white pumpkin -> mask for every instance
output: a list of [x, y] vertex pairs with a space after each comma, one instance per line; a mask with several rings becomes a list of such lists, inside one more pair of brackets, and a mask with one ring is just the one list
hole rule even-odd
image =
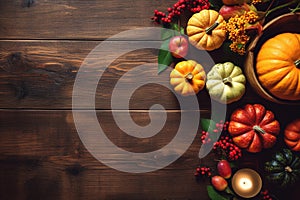
[[208, 72], [207, 77], [206, 87], [209, 93], [211, 98], [221, 103], [228, 104], [237, 101], [244, 95], [245, 91], [246, 78], [243, 74], [242, 69], [230, 62], [225, 62], [227, 63], [221, 63], [214, 65], [210, 71]]

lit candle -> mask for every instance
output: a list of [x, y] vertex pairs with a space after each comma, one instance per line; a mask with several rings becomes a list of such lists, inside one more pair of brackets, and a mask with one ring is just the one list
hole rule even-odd
[[240, 196], [244, 198], [251, 198], [257, 195], [260, 191], [262, 187], [262, 180], [259, 174], [255, 171], [251, 169], [246, 168], [238, 171], [233, 175], [232, 180], [232, 187], [235, 193]]

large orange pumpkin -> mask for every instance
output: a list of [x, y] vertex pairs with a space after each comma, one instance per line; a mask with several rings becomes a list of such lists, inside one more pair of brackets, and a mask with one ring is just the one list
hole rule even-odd
[[175, 91], [183, 96], [187, 96], [197, 94], [198, 92], [204, 88], [206, 79], [206, 74], [203, 67], [198, 63], [192, 60], [187, 60], [189, 61], [182, 61], [178, 63], [177, 64], [170, 74], [170, 84], [173, 86]]
[[282, 33], [266, 41], [262, 46], [257, 56], [256, 73], [257, 71], [258, 78], [262, 86], [267, 90], [274, 96], [280, 99], [287, 100], [300, 100], [300, 34], [292, 33]]
[[257, 104], [252, 105], [248, 103], [244, 108], [240, 108], [234, 111], [231, 117], [229, 124], [228, 131], [231, 135], [235, 144], [241, 148], [243, 148], [250, 152], [254, 153], [259, 152], [264, 148], [271, 148], [275, 143], [278, 135], [280, 131], [280, 127], [279, 123], [275, 118], [273, 112], [266, 110], [264, 106]]
[[296, 151], [300, 151], [300, 118], [293, 121], [286, 126], [284, 133], [284, 140], [286, 144], [291, 150]]
[[187, 34], [189, 38], [190, 43], [199, 49], [203, 50], [207, 50], [210, 51], [218, 48], [222, 45], [226, 38], [225, 22], [223, 17], [216, 11], [212, 10], [203, 10], [198, 13], [194, 14], [189, 20], [187, 26]]

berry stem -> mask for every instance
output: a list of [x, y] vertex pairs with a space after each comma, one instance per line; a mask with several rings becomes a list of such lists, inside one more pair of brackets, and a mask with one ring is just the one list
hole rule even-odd
[[215, 162], [218, 162], [222, 160], [223, 159], [214, 159]]
[[225, 191], [227, 194], [230, 194], [236, 197], [235, 193], [228, 187], [227, 187]]
[[292, 5], [298, 1], [299, 0], [293, 0], [293, 1], [286, 3], [282, 5], [276, 7], [267, 11], [265, 16], [266, 16], [273, 12], [288, 6]]
[[299, 9], [300, 11], [300, 2], [299, 2], [296, 8], [291, 10], [292, 13], [294, 13], [298, 11]]
[[181, 33], [181, 20], [179, 16], [178, 19], [178, 23], [177, 21], [178, 25], [178, 31], [181, 37], [182, 34]]

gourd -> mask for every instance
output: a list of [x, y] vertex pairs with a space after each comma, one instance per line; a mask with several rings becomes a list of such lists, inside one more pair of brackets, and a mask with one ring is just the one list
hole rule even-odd
[[226, 38], [225, 23], [225, 22], [223, 18], [217, 11], [211, 10], [203, 10], [198, 13], [194, 14], [189, 20], [187, 26], [187, 34], [189, 38], [190, 43], [199, 49], [203, 50], [207, 50], [210, 51], [218, 48], [222, 45]]
[[230, 62], [227, 62], [222, 64], [221, 63], [214, 65], [210, 71], [208, 72], [207, 77], [206, 87], [212, 99], [219, 101], [221, 103], [225, 103], [229, 104], [233, 102], [237, 101], [244, 95], [245, 91], [245, 87], [246, 79], [242, 72], [242, 69]]
[[284, 140], [286, 144], [291, 150], [296, 151], [300, 151], [300, 118], [298, 118], [287, 125], [284, 132]]
[[280, 99], [287, 100], [300, 100], [300, 38], [300, 34], [292, 33], [282, 33], [266, 41], [262, 46], [257, 56], [256, 72], [257, 72], [258, 79], [263, 87], [267, 90], [274, 96]]
[[273, 155], [271, 160], [266, 162], [264, 168], [266, 175], [267, 180], [272, 183], [280, 187], [286, 187], [297, 182], [299, 180], [300, 176], [300, 161], [299, 157], [294, 154], [288, 149], [283, 149], [279, 152], [277, 152]]
[[201, 90], [204, 88], [206, 79], [206, 74], [203, 67], [198, 63], [197, 62], [192, 60], [187, 60], [189, 61], [182, 61], [176, 64], [175, 68], [171, 71], [170, 76], [170, 83], [174, 88], [175, 91], [180, 94], [184, 96], [187, 96], [196, 94]]
[[233, 142], [238, 146], [245, 149], [249, 152], [255, 153], [260, 152], [264, 148], [270, 148], [276, 143], [277, 137], [280, 131], [280, 124], [275, 118], [274, 113], [266, 109], [263, 105], [257, 104], [248, 104], [243, 108], [239, 108], [234, 111], [231, 116], [228, 128], [228, 131], [233, 138]]

